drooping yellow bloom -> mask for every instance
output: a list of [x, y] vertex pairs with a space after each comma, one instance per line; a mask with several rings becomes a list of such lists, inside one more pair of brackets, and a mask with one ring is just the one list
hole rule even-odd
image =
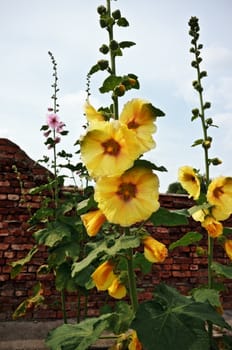
[[97, 111], [89, 102], [88, 100], [85, 104], [84, 109], [85, 114], [88, 121], [89, 122], [104, 121], [105, 119], [102, 113]]
[[109, 288], [116, 277], [116, 276], [113, 271], [114, 266], [108, 261], [106, 261], [98, 267], [93, 273], [91, 276], [96, 285], [97, 289], [103, 291], [108, 289]]
[[91, 125], [87, 133], [81, 141], [81, 155], [84, 163], [87, 168], [90, 175], [95, 178], [102, 176], [121, 175], [126, 170], [133, 166], [134, 161], [142, 154], [137, 140], [135, 134], [125, 126], [116, 121], [111, 122], [96, 122]]
[[157, 176], [153, 174], [151, 169], [140, 167], [135, 167], [130, 169], [120, 176], [104, 177], [97, 180], [95, 190], [94, 198], [98, 202], [98, 206], [104, 214], [109, 222], [121, 225], [125, 227], [130, 226], [138, 222], [148, 219], [153, 212], [157, 211], [160, 205], [158, 201], [159, 197], [158, 189], [159, 185], [159, 181]]
[[144, 249], [144, 255], [147, 260], [153, 263], [159, 263], [163, 262], [168, 255], [168, 251], [165, 245], [150, 236], [148, 236], [143, 239]]
[[131, 341], [130, 342], [128, 346], [128, 349], [131, 350], [142, 350], [142, 345], [139, 340], [137, 336], [137, 335], [136, 331], [133, 330], [130, 336]]
[[213, 238], [215, 238], [221, 235], [222, 235], [223, 231], [223, 225], [213, 217], [211, 216], [206, 216], [206, 217], [202, 223], [201, 222], [201, 226], [205, 228], [209, 235], [210, 236]]
[[231, 261], [232, 259], [232, 241], [231, 239], [227, 239], [229, 240], [226, 240], [224, 246], [226, 253], [230, 259]]
[[200, 183], [199, 179], [196, 174], [193, 168], [189, 166], [184, 166], [180, 168], [179, 167], [178, 175], [178, 179], [184, 189], [188, 192], [189, 196], [190, 197], [194, 197], [192, 198], [196, 200], [199, 198], [200, 192]]
[[140, 99], [133, 99], [126, 103], [119, 118], [120, 122], [126, 124], [128, 128], [134, 131], [140, 143], [141, 148], [143, 153], [155, 147], [155, 142], [153, 139], [152, 135], [156, 130], [156, 126], [153, 122], [157, 119], [150, 103], [144, 100]]
[[97, 210], [91, 211], [82, 215], [81, 214], [81, 219], [86, 229], [87, 233], [90, 237], [95, 236], [99, 231], [101, 227], [104, 223], [106, 220], [106, 218], [104, 214], [99, 209]]
[[210, 204], [214, 206], [212, 209], [212, 213], [214, 217], [218, 220], [225, 220], [231, 215], [232, 211], [232, 177], [226, 177], [220, 176], [222, 177], [215, 178], [210, 184], [208, 188], [207, 195], [207, 199]]
[[116, 299], [121, 299], [125, 297], [127, 292], [126, 289], [126, 288], [120, 281], [118, 277], [115, 277], [115, 278], [110, 286], [109, 285], [108, 292], [111, 297], [112, 297]]

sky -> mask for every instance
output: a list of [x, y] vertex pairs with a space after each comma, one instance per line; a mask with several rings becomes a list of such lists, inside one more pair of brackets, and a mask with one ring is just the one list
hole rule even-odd
[[[223, 161], [222, 165], [210, 169], [211, 178], [222, 175], [232, 176], [231, 154], [232, 150], [232, 45], [231, 37], [232, 29], [231, 15], [232, 11], [232, 0], [145, 0], [141, 1], [127, 0], [118, 0], [111, 3], [112, 10], [119, 9], [131, 24], [127, 28], [115, 28], [115, 41], [134, 41], [136, 45], [123, 51], [123, 56], [117, 59], [117, 74], [134, 73], [139, 77], [140, 90], [130, 90], [120, 101], [120, 111], [126, 102], [136, 97], [145, 99], [165, 112], [165, 117], [157, 119], [157, 131], [154, 135], [157, 148], [145, 154], [144, 158], [152, 161], [159, 166], [164, 165], [169, 172], [159, 172], [160, 192], [166, 192], [169, 184], [177, 181], [178, 167], [185, 165], [190, 165], [204, 173], [204, 155], [201, 147], [190, 147], [195, 140], [203, 137], [200, 120], [191, 121], [191, 110], [199, 106], [198, 95], [192, 87], [192, 81], [196, 79], [196, 70], [191, 67], [192, 55], [189, 51], [190, 41], [188, 22], [191, 16], [199, 17], [200, 29], [200, 41], [203, 45], [202, 55], [203, 59], [202, 68], [207, 70], [208, 76], [204, 80], [204, 99], [212, 104], [206, 115], [212, 118], [216, 127], [209, 129], [209, 135], [214, 138], [209, 154], [211, 158], [218, 157]], [[85, 119], [83, 113], [83, 107], [86, 96], [86, 75], [91, 67], [100, 59], [105, 58], [98, 50], [101, 45], [108, 42], [107, 32], [99, 27], [97, 7], [105, 4], [105, 0], [0, 0], [0, 137], [8, 138], [26, 152], [29, 157], [35, 160], [41, 159], [45, 155], [52, 156], [44, 144], [45, 139], [40, 129], [46, 120], [47, 108], [52, 105], [52, 66], [48, 51], [52, 52], [57, 62], [58, 78], [58, 102], [60, 106], [59, 117], [66, 125], [69, 132], [68, 136], [62, 138], [60, 148], [74, 154], [77, 150], [74, 144], [84, 132]], [[92, 77], [90, 102], [97, 108], [111, 103], [110, 94], [100, 94], [98, 89], [105, 78], [105, 72], [98, 72]], [[80, 161], [76, 154], [74, 160]]]

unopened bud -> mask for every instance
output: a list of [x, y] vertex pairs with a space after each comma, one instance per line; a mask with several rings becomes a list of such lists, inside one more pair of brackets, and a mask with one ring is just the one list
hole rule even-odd
[[103, 15], [106, 14], [106, 10], [107, 11], [105, 6], [104, 5], [100, 5], [99, 7], [98, 5], [97, 11], [99, 15]]
[[116, 20], [120, 18], [121, 18], [121, 13], [119, 9], [118, 9], [113, 12], [112, 13], [112, 17]]
[[109, 64], [110, 63], [106, 60], [100, 60], [96, 63], [99, 65], [100, 69], [100, 70], [104, 70], [108, 68]]
[[100, 47], [99, 51], [103, 53], [103, 54], [107, 54], [109, 51], [109, 47], [105, 44], [104, 44]]
[[116, 86], [114, 90], [114, 94], [117, 96], [119, 96], [119, 97], [124, 95], [126, 90], [125, 86], [123, 84], [119, 84], [121, 85]]

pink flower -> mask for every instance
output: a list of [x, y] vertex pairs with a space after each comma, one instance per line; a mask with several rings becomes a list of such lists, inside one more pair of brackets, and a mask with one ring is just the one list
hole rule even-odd
[[55, 144], [56, 144], [60, 142], [61, 138], [57, 136], [57, 138], [56, 136], [54, 140]]
[[50, 127], [53, 129], [55, 129], [59, 126], [60, 122], [58, 115], [54, 113], [51, 113], [47, 115], [47, 123], [49, 126]]
[[63, 130], [63, 128], [65, 125], [61, 120], [56, 128], [56, 132], [61, 133]]
[[42, 134], [46, 137], [48, 137], [51, 132], [51, 130], [49, 130], [43, 133], [45, 134]]

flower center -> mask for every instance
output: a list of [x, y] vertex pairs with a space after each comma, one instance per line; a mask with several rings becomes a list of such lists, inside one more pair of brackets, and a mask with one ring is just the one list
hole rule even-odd
[[137, 124], [136, 121], [134, 119], [130, 121], [127, 125], [128, 129], [137, 129], [139, 126], [138, 122]]
[[221, 196], [221, 194], [222, 196], [224, 192], [222, 188], [223, 187], [217, 187], [213, 192], [213, 193], [215, 197], [215, 198], [219, 199]]
[[122, 200], [126, 202], [130, 200], [136, 196], [136, 191], [137, 193], [136, 186], [136, 185], [132, 183], [121, 183], [119, 187], [117, 193]]
[[104, 153], [107, 154], [114, 156], [117, 156], [119, 154], [120, 150], [120, 148], [121, 148], [119, 143], [112, 138], [102, 143], [102, 145], [104, 149]]

